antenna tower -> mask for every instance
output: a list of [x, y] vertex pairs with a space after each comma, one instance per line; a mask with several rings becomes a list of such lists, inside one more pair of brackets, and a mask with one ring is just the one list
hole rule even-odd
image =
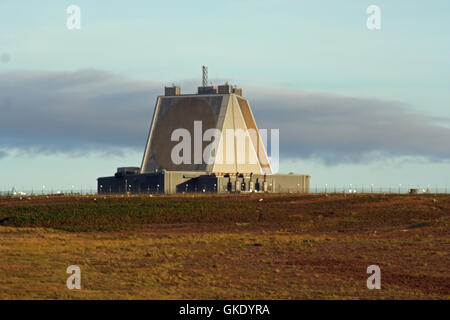
[[207, 86], [208, 82], [208, 69], [207, 67], [203, 65], [202, 70], [202, 86], [205, 87]]

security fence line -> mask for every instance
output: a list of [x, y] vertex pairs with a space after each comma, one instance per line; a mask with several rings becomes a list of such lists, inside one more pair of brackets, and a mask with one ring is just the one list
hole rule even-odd
[[[424, 186], [416, 185], [408, 185], [404, 186], [400, 185], [396, 186], [356, 185], [349, 184], [341, 186], [335, 185], [311, 185], [309, 192], [311, 194], [325, 194], [323, 193], [336, 194], [340, 193], [349, 194], [450, 194], [450, 187], [446, 185], [442, 186], [437, 185], [433, 186], [429, 185]], [[64, 188], [58, 189], [54, 188], [28, 189], [28, 190], [12, 187], [0, 191], [0, 196], [31, 196], [54, 195], [94, 195], [98, 194], [96, 188]], [[295, 190], [290, 190], [282, 193], [300, 193]], [[141, 194], [156, 193], [160, 192], [147, 192], [144, 190]], [[197, 193], [202, 193], [202, 190], [198, 190]]]

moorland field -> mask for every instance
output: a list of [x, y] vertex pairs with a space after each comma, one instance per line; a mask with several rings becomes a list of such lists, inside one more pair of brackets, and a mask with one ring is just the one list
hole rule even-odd
[[[450, 299], [449, 255], [450, 249], [450, 195], [318, 194], [271, 194], [201, 195], [80, 196], [75, 195], [18, 197], [0, 197], [0, 299]], [[381, 268], [381, 290], [370, 290], [366, 288], [367, 267], [374, 264]], [[81, 269], [81, 290], [69, 290], [66, 286], [68, 265], [78, 265]]]

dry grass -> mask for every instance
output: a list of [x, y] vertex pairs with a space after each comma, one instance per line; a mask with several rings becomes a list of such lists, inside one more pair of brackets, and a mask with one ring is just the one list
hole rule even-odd
[[[133, 218], [142, 219], [142, 215], [128, 214], [130, 226], [124, 230], [72, 232], [62, 230], [71, 220], [67, 219], [53, 228], [41, 228], [39, 218], [23, 221], [36, 221], [37, 227], [30, 223], [25, 227], [0, 225], [0, 298], [9, 299], [339, 299], [450, 299], [450, 278], [448, 274], [450, 240], [449, 236], [450, 196], [357, 196], [331, 195], [327, 196], [263, 195], [264, 201], [258, 201], [261, 196], [246, 196], [196, 197], [179, 211], [173, 210], [173, 201], [178, 201], [181, 197], [131, 198], [102, 199], [110, 214], [125, 203], [132, 209], [163, 199], [173, 214], [184, 214], [187, 208], [201, 206], [204, 213], [178, 223], [148, 220], [144, 225], [135, 225]], [[42, 198], [29, 199], [0, 199], [2, 218], [30, 214], [24, 207], [33, 208], [31, 214], [39, 213], [39, 207], [76, 205], [92, 209], [93, 198]], [[219, 201], [233, 209], [243, 199], [252, 202], [243, 209], [242, 220], [211, 219], [209, 204], [216, 208]], [[382, 290], [368, 290], [366, 286], [366, 267], [374, 263], [381, 267]], [[67, 290], [65, 283], [67, 278], [66, 267], [73, 264], [80, 266], [82, 273], [82, 290]], [[97, 220], [97, 224], [87, 220], [86, 225], [99, 227], [106, 220]], [[237, 210], [232, 216], [240, 217]]]

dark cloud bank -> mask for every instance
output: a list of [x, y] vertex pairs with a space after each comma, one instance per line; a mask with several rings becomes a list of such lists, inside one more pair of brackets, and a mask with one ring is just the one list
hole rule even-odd
[[[157, 95], [163, 92], [162, 84], [142, 81], [133, 81], [95, 70], [85, 70], [77, 72], [12, 72], [0, 73], [0, 158], [12, 149], [32, 153], [51, 153], [62, 152], [81, 155], [91, 151], [114, 152], [130, 148], [143, 151]], [[434, 161], [448, 161], [450, 157], [450, 128], [438, 124], [432, 117], [412, 112], [408, 106], [394, 102], [354, 98], [322, 93], [282, 91], [244, 88], [244, 95], [249, 98], [256, 118], [260, 128], [280, 128], [280, 152], [282, 156], [296, 158], [317, 158], [328, 164], [369, 161], [380, 155], [385, 157], [400, 156], [422, 157]]]

